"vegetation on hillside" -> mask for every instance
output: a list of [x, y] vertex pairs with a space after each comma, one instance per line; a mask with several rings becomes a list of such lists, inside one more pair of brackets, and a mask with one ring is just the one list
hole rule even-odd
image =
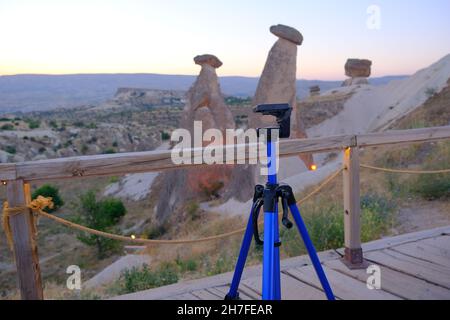
[[[108, 232], [114, 232], [116, 231], [114, 227], [126, 213], [126, 209], [121, 200], [110, 198], [99, 200], [97, 199], [94, 191], [90, 190], [80, 196], [79, 205], [79, 213], [75, 219], [76, 222], [90, 228], [97, 230]], [[118, 249], [120, 244], [118, 241], [91, 234], [85, 235], [87, 234], [80, 233], [77, 238], [87, 245], [96, 247], [98, 256], [101, 259], [106, 257], [110, 254]]]

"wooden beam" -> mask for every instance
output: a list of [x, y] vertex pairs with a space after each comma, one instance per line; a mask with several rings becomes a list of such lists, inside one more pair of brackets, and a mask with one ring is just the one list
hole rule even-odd
[[[178, 168], [202, 165], [202, 161], [193, 154], [190, 158], [192, 164], [177, 165], [172, 162], [170, 149], [165, 151], [159, 151], [124, 153], [108, 155], [99, 155], [63, 158], [37, 161], [24, 162], [13, 164], [0, 164], [0, 180], [10, 180], [21, 179], [25, 181], [61, 179], [88, 176], [115, 175], [144, 172], [159, 171], [174, 168]], [[358, 146], [363, 147], [399, 143], [412, 143], [426, 141], [431, 141], [450, 138], [450, 126], [440, 127], [391, 131], [379, 133], [362, 134], [357, 136], [351, 135], [346, 135], [308, 139], [289, 139], [280, 141], [280, 157], [286, 157], [304, 153], [322, 152]], [[229, 148], [243, 149], [247, 150], [239, 159], [249, 160], [255, 157], [248, 152], [248, 145], [225, 146], [224, 155]], [[193, 151], [197, 150], [197, 154], [203, 154], [196, 149], [189, 149]]]
[[363, 259], [363, 255], [361, 247], [361, 238], [360, 234], [361, 230], [361, 224], [360, 217], [361, 213], [360, 204], [360, 192], [359, 161], [359, 151], [357, 147], [355, 148], [347, 148], [344, 152], [343, 190], [344, 194], [344, 223], [345, 245], [345, 252], [343, 260], [350, 268], [361, 268], [365, 267]]
[[[27, 300], [43, 300], [43, 293], [40, 269], [34, 224], [32, 215], [28, 209], [24, 209], [23, 212], [10, 216], [9, 221], [11, 228], [15, 261], [17, 270], [18, 282], [22, 299]], [[27, 200], [25, 194], [24, 184], [22, 180], [9, 181], [7, 185], [7, 199], [10, 207], [21, 207], [26, 205]]]
[[8, 163], [4, 164], [0, 164], [0, 181], [16, 180], [16, 165], [13, 163]]
[[405, 130], [395, 130], [376, 133], [362, 134], [357, 136], [357, 143], [358, 147], [373, 146], [391, 144], [401, 144], [421, 142], [428, 141], [432, 141], [444, 139], [450, 139], [450, 126], [444, 126], [442, 127], [435, 127], [415, 129]]
[[[160, 171], [173, 168], [179, 168], [197, 166], [202, 165], [202, 159], [198, 155], [198, 149], [187, 149], [186, 153], [192, 155], [185, 158], [192, 164], [175, 164], [172, 159], [170, 150], [162, 151], [139, 152], [75, 157], [16, 163], [17, 178], [27, 181], [61, 179], [79, 177], [87, 177], [107, 175], [117, 175], [143, 172]], [[355, 144], [355, 136], [347, 135], [341, 136], [311, 139], [295, 139], [281, 140], [279, 145], [280, 149], [279, 153], [281, 157], [291, 156], [302, 153], [313, 152], [322, 152], [332, 150], [338, 150]], [[254, 155], [248, 152], [248, 145], [225, 146], [223, 152], [224, 156], [229, 148], [246, 149], [246, 151], [243, 156], [239, 157], [235, 155], [235, 159], [255, 159]]]

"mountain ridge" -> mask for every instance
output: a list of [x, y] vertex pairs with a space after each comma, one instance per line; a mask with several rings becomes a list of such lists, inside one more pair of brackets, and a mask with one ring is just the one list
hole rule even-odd
[[[97, 104], [112, 98], [119, 87], [132, 87], [162, 90], [174, 90], [187, 91], [195, 80], [195, 75], [174, 75], [147, 73], [118, 73], [116, 74], [77, 74], [61, 75], [27, 74], [0, 76], [0, 113], [40, 111], [56, 109], [64, 107], [68, 108], [82, 105]], [[245, 97], [254, 95], [259, 77], [231, 76], [218, 77], [222, 90], [227, 95]], [[300, 79], [297, 82], [297, 94], [300, 99], [309, 95], [309, 87], [318, 84], [323, 92], [340, 86], [343, 81], [310, 80]], [[369, 79], [373, 85], [385, 84], [392, 80], [407, 77], [406, 76], [388, 76]]]

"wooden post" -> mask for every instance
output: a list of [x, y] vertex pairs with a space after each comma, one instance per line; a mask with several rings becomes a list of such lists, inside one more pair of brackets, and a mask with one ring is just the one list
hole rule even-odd
[[[24, 209], [21, 213], [12, 215], [9, 220], [12, 234], [15, 262], [17, 270], [18, 282], [22, 300], [43, 300], [43, 293], [37, 246], [34, 229], [34, 224], [32, 215], [28, 209]], [[16, 180], [7, 182], [7, 198], [9, 207], [18, 207], [25, 206], [27, 201], [25, 194], [25, 186], [22, 180]]]
[[360, 219], [361, 210], [360, 208], [360, 204], [359, 155], [359, 151], [357, 147], [350, 147], [344, 150], [344, 166], [343, 177], [344, 199], [344, 218], [345, 240], [345, 251], [343, 261], [349, 268], [354, 269], [365, 268], [367, 264], [364, 262], [360, 235], [361, 230]]

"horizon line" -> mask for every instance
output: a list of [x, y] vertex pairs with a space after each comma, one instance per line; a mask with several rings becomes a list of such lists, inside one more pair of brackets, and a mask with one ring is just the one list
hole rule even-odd
[[[105, 72], [93, 73], [88, 72], [84, 73], [28, 73], [6, 74], [0, 74], [0, 77], [28, 76], [76, 76], [103, 75], [112, 75], [110, 76], [119, 75], [145, 75], [168, 76], [176, 76], [197, 77], [199, 74], [180, 74], [144, 72]], [[311, 79], [307, 78], [296, 78], [297, 81], [301, 80], [310, 81], [341, 81], [349, 78], [344, 75], [341, 79], [321, 79], [315, 78]], [[413, 75], [411, 74], [386, 74], [384, 75], [372, 76], [368, 77], [369, 80], [372, 79], [388, 77], [405, 77]], [[259, 76], [229, 75], [218, 75], [218, 78], [239, 78], [258, 79], [261, 77]]]

